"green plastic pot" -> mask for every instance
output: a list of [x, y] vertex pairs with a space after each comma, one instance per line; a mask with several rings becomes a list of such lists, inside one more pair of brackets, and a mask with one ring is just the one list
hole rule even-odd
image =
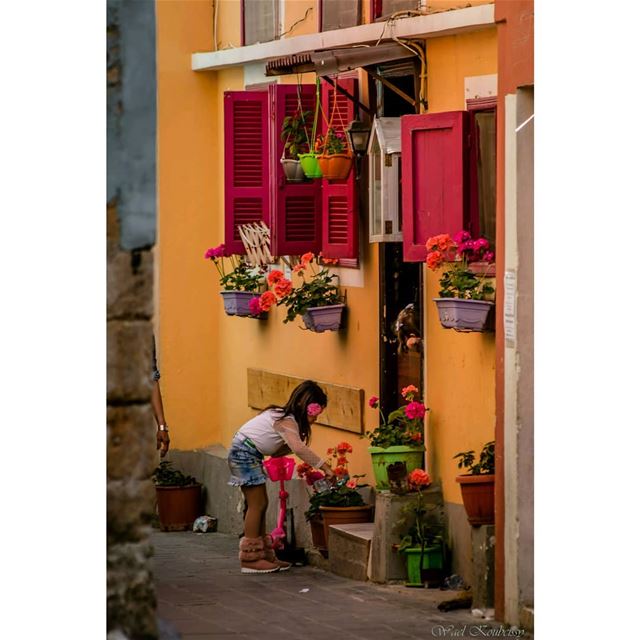
[[307, 153], [303, 154], [299, 154], [300, 162], [305, 175], [309, 178], [322, 178], [323, 175], [317, 160], [317, 155], [314, 153]]
[[408, 473], [423, 466], [423, 454], [425, 450], [424, 446], [415, 447], [405, 446], [393, 446], [386, 448], [372, 446], [367, 449], [371, 455], [374, 474], [377, 490], [389, 490], [389, 483], [387, 473], [387, 465], [397, 462], [405, 462]]
[[406, 557], [407, 567], [407, 573], [408, 579], [405, 586], [414, 586], [421, 587], [425, 584], [422, 575], [422, 570], [440, 570], [444, 568], [443, 552], [441, 546], [425, 547], [422, 559], [422, 567], [420, 562], [421, 552], [421, 547], [413, 547], [402, 550]]

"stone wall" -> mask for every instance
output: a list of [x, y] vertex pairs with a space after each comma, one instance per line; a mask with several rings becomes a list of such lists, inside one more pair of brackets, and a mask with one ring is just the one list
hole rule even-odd
[[107, 296], [107, 629], [111, 639], [145, 640], [157, 638], [156, 601], [150, 566], [152, 550], [149, 540], [150, 524], [155, 508], [155, 490], [150, 477], [157, 463], [154, 422], [150, 403], [153, 324], [153, 256], [151, 249], [155, 236], [155, 32], [154, 3], [125, 0], [109, 0], [107, 8], [107, 109], [108, 113]]

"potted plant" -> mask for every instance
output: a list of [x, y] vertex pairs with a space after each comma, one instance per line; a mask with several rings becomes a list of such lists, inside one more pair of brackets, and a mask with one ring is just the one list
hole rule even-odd
[[387, 470], [388, 466], [398, 462], [404, 462], [408, 473], [422, 466], [425, 448], [423, 442], [423, 419], [427, 410], [424, 404], [416, 399], [417, 389], [413, 384], [402, 389], [401, 395], [405, 401], [404, 405], [393, 411], [386, 418], [379, 405], [379, 399], [373, 395], [369, 400], [369, 406], [373, 409], [378, 409], [381, 419], [381, 424], [373, 430], [366, 433], [371, 445], [368, 450], [371, 455], [377, 490], [386, 490], [390, 488]]
[[432, 483], [429, 474], [422, 469], [415, 469], [409, 474], [408, 481], [410, 489], [418, 494], [400, 510], [399, 517], [393, 528], [394, 532], [402, 538], [396, 549], [405, 556], [407, 567], [408, 581], [404, 584], [411, 587], [423, 587], [425, 581], [437, 574], [440, 579], [444, 565], [444, 544], [443, 540], [444, 528], [440, 517], [437, 512], [438, 506], [434, 504], [426, 504], [422, 491]]
[[[263, 269], [255, 267], [246, 262], [243, 256], [227, 254], [224, 243], [216, 247], [208, 249], [204, 257], [213, 262], [219, 274], [219, 282], [223, 289], [220, 293], [223, 298], [225, 313], [229, 315], [242, 317], [263, 318], [265, 310], [259, 304], [260, 293], [265, 287], [265, 279]], [[231, 262], [231, 268], [228, 272], [225, 267], [225, 258]]]
[[201, 485], [192, 476], [186, 475], [179, 470], [172, 468], [171, 461], [162, 461], [155, 470], [152, 477], [155, 484], [160, 526], [161, 531], [180, 531], [191, 529], [193, 522], [201, 515]]
[[494, 497], [495, 465], [495, 440], [485, 444], [480, 453], [478, 461], [473, 450], [455, 454], [454, 459], [458, 458], [458, 468], [466, 468], [470, 473], [457, 476], [456, 481], [460, 484], [463, 502], [469, 522], [473, 526], [485, 525], [494, 523]]
[[305, 180], [306, 176], [299, 158], [299, 154], [307, 152], [309, 146], [307, 141], [305, 129], [306, 121], [311, 113], [311, 111], [298, 111], [292, 116], [286, 116], [283, 120], [281, 130], [281, 140], [284, 141], [283, 155], [281, 162], [287, 180], [291, 182], [301, 182]]
[[365, 504], [362, 496], [358, 489], [357, 479], [363, 476], [355, 475], [351, 478], [348, 471], [348, 462], [346, 454], [352, 452], [352, 446], [346, 442], [341, 442], [326, 452], [336, 458], [336, 465], [333, 469], [336, 479], [333, 485], [329, 484], [326, 480], [323, 472], [315, 469], [306, 463], [299, 464], [297, 468], [298, 476], [305, 479], [308, 485], [313, 487], [313, 492], [309, 501], [309, 508], [305, 513], [305, 518], [310, 522], [313, 543], [326, 558], [328, 545], [329, 527], [333, 524], [347, 524], [365, 522], [370, 522], [372, 517], [372, 506]]
[[[489, 242], [484, 238], [473, 239], [467, 231], [460, 231], [452, 238], [447, 234], [442, 234], [428, 238], [426, 243], [427, 253], [426, 261], [428, 268], [435, 271], [446, 262], [447, 266], [440, 280], [439, 298], [433, 298], [437, 306], [442, 326], [460, 331], [487, 331], [489, 314], [495, 303], [488, 298], [496, 291], [486, 278], [494, 258], [493, 252], [489, 250]], [[469, 264], [482, 262], [486, 265], [484, 274], [470, 269]]]
[[[285, 306], [287, 311], [284, 323], [293, 321], [297, 316], [301, 316], [306, 329], [316, 332], [334, 331], [340, 328], [345, 305], [336, 281], [338, 276], [330, 273], [326, 266], [320, 264], [318, 258], [310, 251], [302, 256], [299, 263], [291, 268], [302, 281], [297, 287], [279, 271], [272, 271], [266, 280], [273, 290], [263, 294], [266, 304], [270, 306], [274, 303]], [[323, 262], [328, 263], [332, 261], [324, 257]]]
[[315, 147], [316, 152], [321, 153], [318, 157], [318, 163], [324, 177], [330, 180], [343, 180], [347, 178], [350, 172], [353, 162], [353, 157], [347, 146], [345, 135], [343, 131], [337, 131], [334, 127], [330, 126], [324, 136], [318, 136]]

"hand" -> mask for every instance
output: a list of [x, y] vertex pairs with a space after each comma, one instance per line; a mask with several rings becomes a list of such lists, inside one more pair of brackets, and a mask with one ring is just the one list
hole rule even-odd
[[335, 475], [330, 467], [327, 465], [328, 466], [323, 466], [322, 469], [324, 471], [326, 480], [333, 483], [335, 480]]
[[160, 456], [164, 458], [169, 449], [170, 440], [168, 431], [162, 430], [157, 430], [156, 439], [156, 449], [160, 451]]

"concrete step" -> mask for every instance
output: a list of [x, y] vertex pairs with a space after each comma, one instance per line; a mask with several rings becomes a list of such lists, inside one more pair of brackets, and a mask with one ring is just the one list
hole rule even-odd
[[355, 524], [331, 525], [328, 544], [329, 554], [329, 567], [331, 572], [350, 579], [364, 581], [368, 580], [371, 545], [374, 531], [374, 523], [359, 523]]

